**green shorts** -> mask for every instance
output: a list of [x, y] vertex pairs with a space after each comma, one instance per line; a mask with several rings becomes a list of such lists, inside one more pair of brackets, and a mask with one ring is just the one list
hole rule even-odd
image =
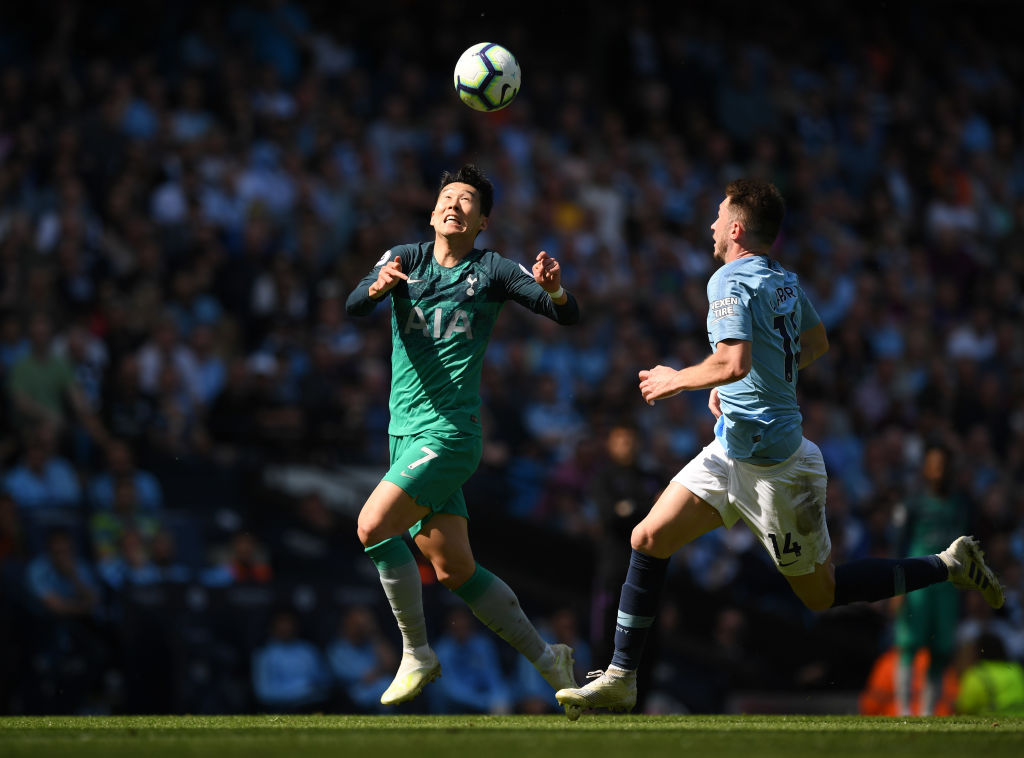
[[397, 485], [420, 505], [429, 508], [431, 512], [409, 530], [414, 537], [434, 513], [448, 513], [468, 518], [466, 503], [461, 487], [478, 468], [482, 453], [482, 438], [477, 435], [455, 435], [431, 432], [415, 435], [389, 437], [390, 468], [383, 478]]

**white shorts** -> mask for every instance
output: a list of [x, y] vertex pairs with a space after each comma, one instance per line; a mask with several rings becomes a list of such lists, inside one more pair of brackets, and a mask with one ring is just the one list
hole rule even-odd
[[817, 446], [805, 438], [797, 451], [785, 461], [776, 465], [761, 466], [734, 460], [728, 456], [717, 438], [671, 479], [706, 501], [719, 512], [726, 527], [730, 528], [741, 518], [769, 553], [782, 574], [796, 576], [812, 573], [816, 564], [823, 563], [831, 554], [831, 544], [825, 520], [825, 510], [827, 475], [821, 452]]

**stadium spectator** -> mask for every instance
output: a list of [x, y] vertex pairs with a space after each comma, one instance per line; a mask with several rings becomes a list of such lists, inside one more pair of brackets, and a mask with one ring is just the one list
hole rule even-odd
[[[584, 681], [592, 661], [594, 660], [589, 642], [581, 633], [579, 617], [571, 608], [561, 608], [538, 624], [538, 628], [544, 638], [551, 644], [565, 644], [573, 649], [574, 661], [573, 669], [576, 681]], [[536, 714], [557, 712], [558, 706], [553, 697], [549, 686], [535, 669], [524, 658], [520, 657], [516, 661], [516, 665], [510, 685], [514, 694], [514, 708], [517, 713]]]
[[161, 529], [152, 539], [150, 545], [150, 556], [153, 566], [159, 574], [159, 581], [172, 584], [182, 584], [192, 580], [194, 573], [191, 566], [180, 560], [178, 553], [177, 542], [173, 533], [167, 529]]
[[119, 590], [132, 586], [156, 584], [162, 580], [161, 572], [148, 555], [148, 540], [138, 528], [131, 527], [121, 531], [117, 539], [116, 552], [96, 564], [97, 573], [107, 586], [115, 590]]
[[262, 711], [277, 712], [308, 712], [323, 707], [329, 696], [330, 679], [321, 654], [314, 644], [299, 637], [298, 619], [291, 610], [279, 610], [272, 615], [267, 643], [254, 651], [252, 658], [252, 686], [258, 706]]
[[66, 333], [59, 335], [54, 339], [52, 351], [55, 357], [66, 360], [70, 363], [76, 384], [88, 408], [90, 414], [98, 416], [102, 409], [103, 383], [109, 361], [107, 348], [103, 341], [89, 331], [86, 325], [80, 322], [71, 323]]
[[154, 511], [161, 509], [163, 501], [163, 495], [160, 483], [152, 473], [137, 468], [133, 451], [129, 444], [122, 440], [114, 440], [106, 448], [106, 467], [91, 478], [88, 488], [88, 499], [92, 509], [103, 510], [110, 510], [114, 508], [116, 484], [119, 480], [126, 479], [130, 480], [134, 488], [135, 503], [141, 510]]
[[444, 631], [437, 639], [434, 648], [445, 674], [427, 691], [432, 713], [511, 713], [513, 705], [513, 694], [500, 662], [496, 645], [491, 637], [482, 633], [479, 623], [463, 607], [454, 607], [446, 614]]
[[[924, 647], [918, 649], [913, 657], [911, 672], [909, 676], [898, 671], [902, 664], [900, 651], [894, 647], [887, 650], [876, 660], [858, 697], [858, 712], [863, 715], [882, 716], [901, 716], [913, 713], [924, 714], [923, 698], [927, 679], [931, 674], [930, 650]], [[929, 695], [932, 702], [929, 714], [943, 716], [953, 714], [956, 697], [960, 685], [956, 670], [951, 666], [944, 671], [938, 696]], [[910, 694], [899, 692], [904, 675], [910, 680], [907, 688]]]
[[190, 332], [190, 346], [196, 359], [196, 380], [197, 402], [206, 409], [220, 393], [226, 381], [227, 368], [226, 363], [219, 351], [216, 341], [217, 337], [212, 325], [204, 322], [195, 325]]
[[640, 441], [638, 430], [629, 423], [617, 423], [610, 428], [605, 437], [605, 458], [590, 481], [589, 496], [596, 508], [598, 533], [595, 542], [595, 566], [590, 637], [596, 660], [603, 660], [611, 654], [613, 647], [608, 631], [613, 628], [613, 619], [616, 612], [616, 597], [629, 560], [629, 553], [625, 548], [630, 533], [656, 495], [660, 486], [657, 472], [648, 468], [640, 459]]
[[141, 390], [138, 375], [138, 360], [134, 354], [130, 353], [123, 356], [113, 367], [113, 377], [106, 385], [103, 407], [103, 419], [113, 438], [123, 441], [134, 452], [136, 459], [147, 465], [153, 462], [157, 456], [149, 443], [150, 430], [157, 417], [157, 404], [155, 398]]
[[[29, 353], [31, 348], [30, 343], [20, 323], [17, 314], [10, 311], [5, 311], [0, 319], [0, 362], [5, 374], [22, 358]], [[9, 244], [12, 235], [9, 231], [7, 240]]]
[[69, 462], [55, 453], [55, 434], [52, 427], [44, 425], [26, 432], [25, 453], [21, 462], [10, 470], [4, 480], [5, 489], [21, 508], [47, 508], [76, 507], [81, 505], [81, 489], [77, 474]]
[[975, 661], [963, 672], [955, 705], [956, 712], [961, 714], [996, 715], [1024, 715], [1024, 667], [1018, 661], [1009, 659], [1002, 641], [998, 635], [984, 633], [978, 636], [975, 647]]
[[212, 586], [224, 586], [234, 584], [265, 584], [272, 580], [273, 570], [265, 555], [265, 549], [257, 537], [251, 531], [237, 531], [231, 538], [222, 562], [203, 571], [202, 578], [205, 583]]
[[17, 422], [22, 428], [47, 424], [62, 432], [69, 420], [66, 408], [72, 408], [79, 422], [99, 441], [105, 440], [105, 432], [97, 417], [90, 410], [88, 399], [75, 379], [74, 370], [69, 360], [53, 355], [52, 319], [41, 313], [36, 313], [30, 320], [28, 331], [30, 351], [11, 365], [8, 388], [16, 414]]
[[337, 513], [328, 507], [321, 495], [314, 491], [301, 496], [276, 520], [269, 543], [274, 574], [277, 578], [320, 583], [332, 583], [345, 557], [353, 552], [350, 537], [350, 532]]
[[93, 617], [99, 610], [99, 593], [93, 572], [86, 562], [78, 556], [72, 533], [62, 529], [56, 529], [47, 538], [46, 552], [33, 559], [28, 566], [26, 576], [28, 590], [37, 610], [46, 616], [64, 619], [76, 619]]
[[147, 542], [153, 538], [160, 529], [159, 518], [150, 511], [142, 509], [138, 496], [137, 484], [131, 476], [120, 476], [114, 481], [113, 501], [109, 509], [94, 512], [90, 519], [90, 526], [93, 556], [101, 572], [104, 565], [124, 558], [121, 548], [124, 535], [130, 531], [137, 533], [139, 537]]
[[235, 357], [228, 362], [226, 381], [221, 391], [215, 398], [206, 415], [206, 423], [212, 446], [211, 451], [213, 458], [228, 466], [234, 464], [249, 456], [248, 452], [254, 443], [253, 433], [253, 421], [251, 417], [252, 375], [249, 371], [246, 360], [240, 357]]
[[385, 710], [379, 699], [389, 685], [398, 662], [398, 652], [383, 638], [370, 608], [361, 604], [350, 608], [344, 613], [338, 626], [338, 635], [327, 644], [326, 653], [331, 670], [343, 695], [342, 705], [362, 713], [380, 713]]
[[[109, 661], [109, 649], [101, 619], [103, 613], [99, 585], [90, 567], [78, 554], [72, 533], [58, 527], [48, 535], [46, 551], [28, 563], [25, 576], [29, 605], [33, 613], [30, 629], [29, 652], [33, 679], [23, 687], [30, 709], [46, 712], [74, 712], [83, 707], [86, 699], [99, 691], [101, 675]], [[50, 687], [53, 694], [47, 697], [46, 692]]]
[[[0, 571], [6, 579], [6, 568], [14, 562], [24, 559], [26, 550], [22, 526], [18, 517], [17, 505], [9, 493], [4, 490], [0, 490], [0, 565], [5, 568]], [[0, 583], [1, 588], [4, 583]]]

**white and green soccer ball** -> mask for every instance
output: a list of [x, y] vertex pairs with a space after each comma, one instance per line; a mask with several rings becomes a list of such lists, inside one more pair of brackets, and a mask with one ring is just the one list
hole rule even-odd
[[459, 58], [454, 71], [454, 83], [457, 94], [463, 103], [478, 111], [495, 111], [507, 107], [515, 98], [520, 88], [521, 74], [519, 65], [512, 53], [500, 45], [483, 41], [468, 48]]

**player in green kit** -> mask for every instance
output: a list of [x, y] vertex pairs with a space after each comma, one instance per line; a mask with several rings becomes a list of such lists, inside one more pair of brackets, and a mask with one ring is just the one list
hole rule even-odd
[[[941, 583], [901, 597], [895, 625], [895, 644], [899, 651], [899, 661], [896, 671], [896, 701], [901, 715], [910, 715], [912, 668], [914, 656], [920, 648], [929, 650], [929, 665], [921, 697], [920, 715], [931, 715], [942, 692], [943, 676], [954, 655], [956, 627], [960, 612], [960, 596], [950, 583]], [[921, 467], [923, 491], [908, 500], [899, 511], [901, 538], [898, 543], [904, 548], [904, 554], [921, 555], [939, 552], [968, 526], [968, 509], [966, 501], [953, 490], [952, 451], [940, 444], [930, 444], [926, 448]]]
[[419, 573], [413, 555], [401, 536], [407, 529], [433, 566], [440, 581], [467, 603], [481, 621], [530, 660], [555, 691], [574, 686], [572, 649], [565, 645], [547, 645], [526, 616], [509, 586], [475, 562], [468, 536], [468, 515], [461, 487], [477, 468], [482, 450], [479, 389], [483, 356], [498, 314], [508, 299], [566, 326], [577, 322], [580, 314], [575, 298], [562, 287], [560, 263], [541, 251], [530, 271], [490, 250], [476, 249], [475, 238], [487, 227], [494, 197], [491, 182], [473, 165], [465, 165], [455, 174], [445, 172], [430, 220], [435, 240], [398, 246], [386, 252], [347, 298], [347, 313], [365, 316], [390, 293], [392, 301], [392, 383], [390, 399], [390, 469], [365, 503], [358, 517], [358, 536], [380, 573], [381, 581], [403, 636], [403, 657], [394, 681], [380, 698], [384, 705], [398, 704], [416, 697], [426, 684], [440, 676], [440, 663], [427, 641]]

